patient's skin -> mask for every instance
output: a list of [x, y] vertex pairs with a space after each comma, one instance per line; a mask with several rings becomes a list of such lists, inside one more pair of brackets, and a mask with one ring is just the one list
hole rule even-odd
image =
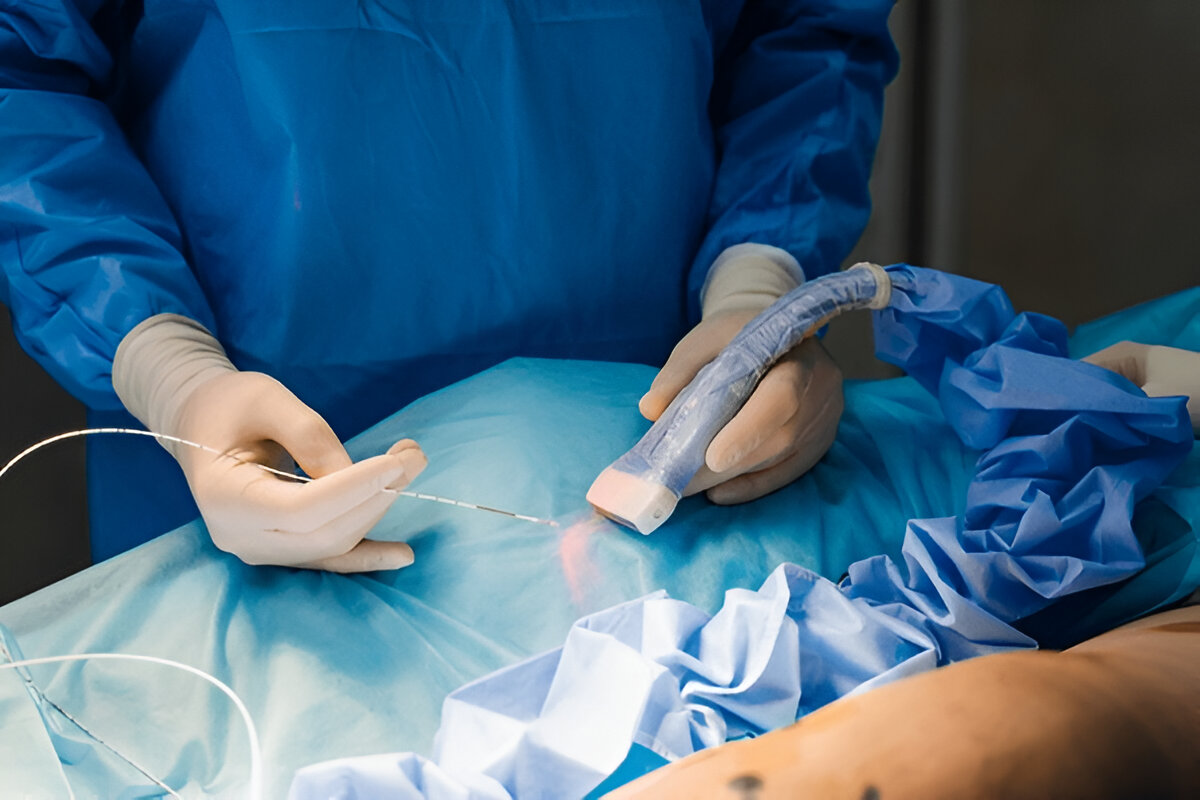
[[1061, 652], [1032, 651], [986, 656], [901, 681], [825, 707], [792, 726], [761, 737], [708, 750], [661, 769], [606, 796], [610, 798], [719, 798], [723, 800], [773, 800], [777, 798], [868, 799], [993, 797], [1002, 798], [1155, 798], [1200, 797], [1200, 605], [1152, 615]]

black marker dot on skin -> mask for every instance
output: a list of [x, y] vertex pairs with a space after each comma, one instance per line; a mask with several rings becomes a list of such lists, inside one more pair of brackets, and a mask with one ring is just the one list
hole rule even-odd
[[864, 790], [860, 800], [880, 800], [881, 795], [879, 789], [872, 785], [868, 785]]
[[758, 775], [751, 773], [747, 773], [734, 778], [729, 782], [728, 787], [737, 792], [741, 793], [743, 800], [754, 800], [757, 790], [761, 789], [763, 783], [761, 779]]

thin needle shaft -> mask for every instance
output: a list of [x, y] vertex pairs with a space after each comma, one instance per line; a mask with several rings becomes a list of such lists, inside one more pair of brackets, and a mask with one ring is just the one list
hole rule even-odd
[[[255, 462], [248, 461], [226, 452], [198, 443], [170, 435], [135, 429], [107, 427], [77, 430], [56, 435], [41, 441], [27, 448], [9, 461], [0, 471], [0, 478], [26, 456], [48, 445], [71, 438], [93, 435], [116, 434], [139, 435], [172, 442], [195, 448], [217, 456], [231, 459], [239, 463], [250, 465], [283, 478], [300, 482], [311, 482], [313, 478], [283, 471]], [[553, 520], [517, 513], [489, 506], [418, 492], [384, 489], [387, 493], [501, 515], [538, 524], [558, 527], [558, 523]]]

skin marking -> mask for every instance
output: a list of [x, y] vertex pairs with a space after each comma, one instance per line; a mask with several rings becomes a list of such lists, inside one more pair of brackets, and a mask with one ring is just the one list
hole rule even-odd
[[729, 782], [728, 787], [734, 791], [740, 793], [740, 800], [757, 800], [758, 794], [758, 790], [762, 788], [763, 782], [761, 778], [757, 775], [752, 773], [747, 773], [734, 778]]

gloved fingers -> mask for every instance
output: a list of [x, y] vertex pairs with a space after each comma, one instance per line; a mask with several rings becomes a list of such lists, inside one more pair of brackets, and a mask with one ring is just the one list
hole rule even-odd
[[274, 382], [275, 388], [265, 388], [262, 401], [250, 404], [251, 417], [246, 424], [260, 431], [261, 435], [280, 444], [309, 476], [319, 478], [350, 467], [352, 461], [341, 442], [326, 421], [281, 384]]
[[1180, 389], [1182, 388], [1165, 381], [1157, 380], [1152, 378], [1145, 383], [1140, 387], [1148, 397], [1162, 397], [1177, 396], [1181, 394]]
[[810, 402], [798, 409], [797, 413], [757, 448], [722, 473], [728, 478], [747, 473], [761, 471], [776, 465], [798, 452], [809, 452], [813, 455], [810, 467], [816, 464], [833, 443], [844, 406], [843, 396], [840, 390], [826, 391], [817, 396], [807, 398]]
[[1200, 353], [1170, 346], [1149, 345], [1128, 341], [1122, 341], [1087, 357], [1083, 360], [1118, 373], [1139, 387], [1150, 397], [1175, 396], [1188, 396], [1187, 408], [1194, 432], [1200, 433]]
[[650, 388], [639, 402], [639, 411], [646, 418], [652, 421], [657, 420], [682, 389], [692, 381], [701, 368], [718, 355], [725, 342], [720, 342], [715, 337], [705, 336], [703, 331], [698, 327], [687, 334], [672, 351], [667, 361], [654, 378]]
[[[809, 339], [797, 346], [767, 373], [742, 409], [716, 436], [706, 452], [706, 464], [688, 485], [685, 495], [717, 487], [742, 474], [764, 472], [785, 461], [794, 462], [793, 455], [802, 451], [810, 454], [809, 463], [796, 477], [816, 463], [832, 444], [844, 406], [841, 372], [818, 340]], [[721, 489], [714, 494], [718, 497], [741, 497], [740, 491]]]
[[741, 312], [720, 315], [702, 322], [694, 328], [676, 345], [665, 364], [653, 380], [650, 388], [639, 402], [639, 410], [644, 417], [652, 421], [657, 419], [675, 398], [695, 377], [700, 370], [717, 356], [749, 320], [755, 316], [755, 312]]
[[409, 566], [414, 562], [414, 556], [411, 547], [404, 542], [387, 542], [364, 539], [350, 551], [338, 556], [334, 556], [299, 565], [303, 568], [325, 570], [342, 574], [394, 570]]
[[726, 473], [734, 470], [745, 471], [754, 465], [771, 459], [790, 447], [797, 431], [789, 429], [803, 427], [804, 419], [797, 420], [809, 376], [806, 366], [798, 359], [789, 354], [766, 373], [744, 405], [713, 439], [706, 451], [705, 464], [715, 473]]
[[682, 496], [686, 498], [704, 491], [724, 481], [729, 479], [729, 475], [722, 475], [714, 472], [705, 465], [702, 465], [698, 471], [691, 479], [683, 491]]
[[[757, 475], [769, 473], [777, 466], [796, 457], [796, 450], [789, 449], [765, 463], [755, 465], [747, 470], [734, 470], [724, 473], [717, 473], [703, 465], [682, 493], [685, 498], [703, 492], [715, 503], [714, 497], [722, 498], [726, 490], [721, 488], [747, 475]], [[754, 499], [757, 495], [737, 499], [731, 499], [721, 504], [734, 504]], [[798, 472], [792, 477], [798, 477], [803, 472]]]
[[683, 492], [684, 498], [713, 488], [748, 472], [756, 472], [768, 469], [790, 457], [798, 445], [794, 435], [781, 431], [779, 435], [770, 439], [761, 449], [774, 451], [774, 455], [766, 456], [759, 460], [751, 460], [757, 453], [747, 457], [743, 464], [739, 464], [727, 471], [718, 473], [712, 470], [706, 465], [702, 465]]
[[759, 470], [742, 474], [720, 483], [707, 489], [707, 496], [710, 501], [719, 505], [733, 505], [746, 502], [760, 498], [785, 486], [806, 473], [819, 461], [828, 448], [800, 448], [777, 463]]
[[[292, 537], [291, 544], [298, 556], [303, 552], [303, 562], [297, 558], [297, 563], [302, 566], [343, 558], [355, 550], [389, 510], [397, 495], [391, 492], [384, 492], [368, 499], [361, 504], [315, 530], [304, 532], [283, 532], [287, 536]], [[354, 562], [353, 558], [346, 563]]]
[[[782, 429], [759, 449], [728, 471], [719, 474], [703, 465], [682, 493], [685, 497], [705, 491], [709, 499], [717, 504], [735, 504], [752, 500], [780, 488], [783, 484], [773, 484], [774, 479], [782, 478], [785, 483], [800, 477], [810, 469], [822, 458], [834, 441], [841, 410], [841, 393], [830, 397], [823, 408], [816, 414], [808, 414], [802, 410]], [[759, 477], [744, 482], [739, 479], [752, 475]]]
[[210, 524], [210, 534], [218, 547], [237, 556], [248, 564], [306, 567], [326, 559], [345, 555], [355, 547], [384, 515], [396, 498], [395, 494], [381, 492], [315, 530], [299, 531], [278, 528], [256, 527], [246, 528], [236, 524], [243, 519], [234, 517], [228, 528]]
[[1146, 383], [1146, 364], [1149, 346], [1131, 341], [1122, 341], [1083, 358], [1084, 361], [1107, 369], [1121, 375], [1140, 387]]
[[401, 489], [425, 468], [427, 460], [415, 443], [407, 442], [386, 454], [366, 459], [333, 473], [306, 483], [297, 483], [265, 473], [250, 464], [241, 464], [225, 473], [225, 478], [215, 486], [194, 488], [198, 500], [209, 506], [220, 506], [226, 515], [246, 520], [251, 526], [300, 533], [314, 531], [380, 493], [385, 488]]

